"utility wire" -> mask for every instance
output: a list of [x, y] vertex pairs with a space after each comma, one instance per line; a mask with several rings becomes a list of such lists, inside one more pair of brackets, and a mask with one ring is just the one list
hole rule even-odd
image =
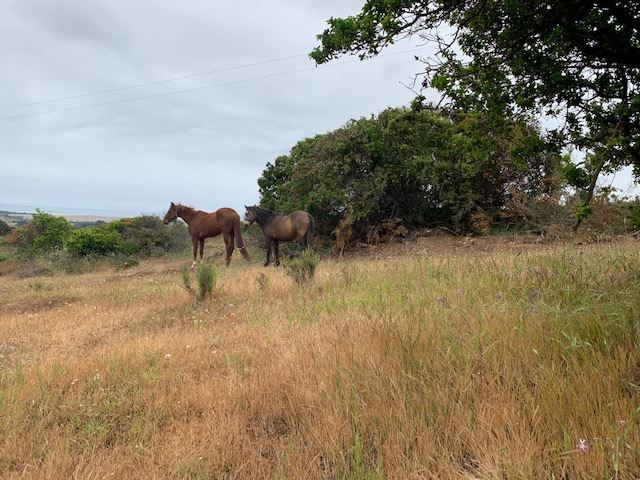
[[[174, 90], [160, 93], [122, 99], [111, 101], [57, 109], [10, 116], [4, 117], [0, 117], [0, 121], [41, 115], [62, 112], [78, 110], [89, 108], [130, 102], [171, 95], [181, 93], [198, 91], [217, 87], [234, 85], [278, 77], [313, 70], [322, 70], [334, 67], [361, 62], [361, 60], [345, 61], [317, 67], [310, 67], [293, 70], [260, 76], [241, 80], [231, 81], [184, 89]], [[385, 57], [398, 55], [413, 52], [424, 47], [417, 48], [379, 55], [371, 58]], [[369, 58], [363, 60], [369, 60]]]
[[309, 54], [300, 54], [246, 64], [222, 68], [160, 80], [125, 86], [82, 94], [73, 95], [64, 97], [59, 97], [50, 99], [31, 102], [0, 107], [0, 110], [4, 110], [50, 103], [99, 95], [154, 85], [164, 84], [181, 80], [223, 72], [237, 70], [250, 67], [271, 63], [303, 57]]

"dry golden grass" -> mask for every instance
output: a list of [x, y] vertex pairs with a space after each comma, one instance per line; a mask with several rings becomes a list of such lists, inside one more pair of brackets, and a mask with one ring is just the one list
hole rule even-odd
[[221, 269], [215, 298], [199, 305], [180, 286], [180, 261], [152, 261], [121, 273], [106, 269], [88, 274], [24, 279], [0, 276], [0, 478], [340, 478], [347, 479], [640, 478], [640, 255], [637, 242], [622, 242], [603, 246], [518, 248], [480, 252], [462, 247], [430, 253], [428, 244], [403, 250], [403, 255], [379, 255], [342, 261], [323, 260], [312, 285], [297, 287], [282, 270], [243, 264], [238, 257], [230, 269]]

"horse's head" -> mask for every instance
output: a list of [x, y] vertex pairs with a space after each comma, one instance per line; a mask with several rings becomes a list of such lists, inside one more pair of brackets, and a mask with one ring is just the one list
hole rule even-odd
[[178, 214], [178, 209], [179, 205], [175, 204], [172, 201], [169, 209], [164, 217], [163, 222], [166, 226], [168, 224], [177, 218]]
[[255, 206], [246, 206], [245, 204], [246, 211], [244, 216], [244, 220], [250, 225], [257, 219], [257, 207]]

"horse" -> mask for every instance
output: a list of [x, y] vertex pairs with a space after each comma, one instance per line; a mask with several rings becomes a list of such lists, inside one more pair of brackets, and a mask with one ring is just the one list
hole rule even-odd
[[245, 259], [250, 260], [243, 241], [240, 230], [240, 218], [237, 212], [230, 208], [222, 208], [210, 213], [172, 202], [162, 222], [166, 225], [179, 217], [187, 223], [193, 246], [193, 258], [192, 269], [196, 264], [198, 244], [200, 249], [200, 258], [202, 262], [205, 239], [216, 236], [222, 233], [226, 249], [226, 266], [229, 266], [234, 247], [234, 237], [238, 248]]
[[280, 264], [279, 257], [278, 241], [296, 241], [305, 248], [308, 248], [313, 236], [313, 232], [315, 224], [313, 217], [308, 213], [304, 211], [295, 211], [288, 215], [282, 215], [258, 206], [245, 206], [246, 210], [245, 215], [245, 220], [250, 226], [254, 221], [259, 224], [266, 238], [266, 260], [264, 266], [269, 265], [270, 261], [272, 244], [274, 249], [276, 267]]

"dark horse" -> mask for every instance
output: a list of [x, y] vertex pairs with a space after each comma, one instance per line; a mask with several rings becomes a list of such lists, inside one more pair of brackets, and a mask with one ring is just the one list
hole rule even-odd
[[189, 232], [191, 236], [193, 244], [193, 260], [192, 269], [196, 262], [198, 243], [200, 247], [200, 258], [202, 261], [205, 238], [214, 237], [222, 233], [226, 249], [226, 264], [228, 267], [234, 248], [234, 238], [241, 253], [246, 260], [251, 260], [244, 245], [240, 230], [240, 218], [237, 212], [230, 208], [221, 208], [216, 211], [211, 213], [193, 209], [193, 208], [172, 202], [163, 220], [164, 224], [167, 224], [179, 217], [187, 223]]
[[259, 206], [246, 206], [245, 220], [251, 225], [254, 221], [259, 224], [266, 238], [266, 250], [267, 248], [265, 267], [270, 263], [271, 250], [272, 244], [274, 249], [275, 259], [275, 266], [279, 265], [279, 256], [278, 241], [296, 241], [305, 248], [307, 248], [312, 239], [315, 222], [313, 218], [309, 213], [302, 211], [295, 211], [288, 215], [284, 216], [266, 209]]

